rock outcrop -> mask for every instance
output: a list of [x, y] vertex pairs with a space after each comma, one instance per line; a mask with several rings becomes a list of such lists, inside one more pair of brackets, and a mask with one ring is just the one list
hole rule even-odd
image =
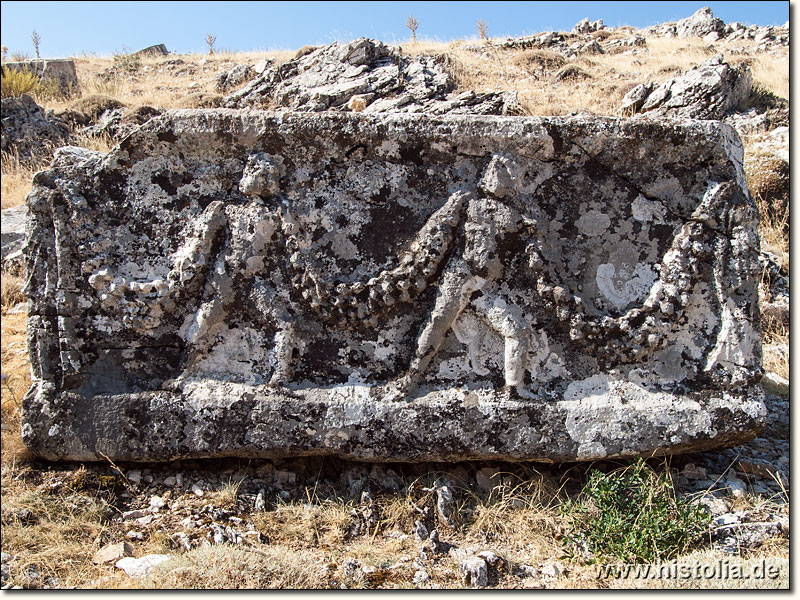
[[692, 15], [675, 23], [675, 34], [680, 38], [698, 37], [705, 38], [710, 35], [714, 35], [718, 38], [723, 36], [725, 32], [725, 23], [720, 19], [713, 16], [712, 10], [708, 7], [703, 7]]
[[519, 110], [515, 92], [494, 93], [454, 92], [456, 86], [447, 68], [449, 58], [445, 55], [410, 58], [375, 40], [362, 38], [343, 45], [337, 43], [315, 49], [281, 65], [269, 68], [242, 88], [225, 98], [225, 106], [232, 108], [256, 107], [285, 108], [296, 111], [313, 111], [334, 110], [371, 113], [386, 112], [405, 112], [439, 114], [517, 114]]
[[525, 118], [384, 114], [288, 113], [209, 109], [170, 111], [147, 122], [106, 155], [76, 148], [60, 148], [50, 169], [35, 175], [26, 253], [29, 345], [34, 383], [23, 401], [22, 439], [36, 454], [53, 460], [170, 460], [181, 457], [331, 455], [367, 460], [576, 460], [697, 450], [749, 440], [763, 424], [757, 211], [745, 188], [740, 140], [728, 126], [715, 121], [618, 120], [589, 117]]
[[2, 151], [18, 157], [22, 161], [33, 161], [48, 160], [52, 155], [54, 148], [65, 145], [70, 137], [69, 127], [60, 120], [53, 118], [48, 118], [43, 108], [36, 103], [31, 96], [24, 94], [18, 98], [2, 98], [2, 125], [0, 143]]
[[216, 77], [215, 86], [218, 92], [224, 93], [243, 85], [255, 77], [256, 73], [251, 65], [238, 65], [232, 69], [221, 73]]
[[132, 58], [153, 57], [157, 57], [168, 56], [169, 54], [165, 44], [157, 44], [142, 49], [133, 53], [130, 55]]
[[676, 22], [670, 22], [652, 26], [642, 30], [643, 35], [667, 37], [690, 38], [702, 38], [704, 42], [711, 44], [719, 43], [735, 47], [736, 42], [749, 40], [757, 43], [756, 52], [767, 52], [780, 51], [789, 46], [789, 31], [788, 22], [782, 27], [747, 25], [737, 22], [725, 23], [720, 19], [715, 17], [708, 6], [697, 10], [693, 15]]
[[746, 107], [750, 99], [752, 88], [752, 74], [746, 66], [734, 67], [723, 61], [722, 55], [717, 55], [689, 71], [683, 75], [671, 78], [658, 87], [651, 84], [641, 84], [632, 89], [623, 99], [622, 111], [649, 113], [653, 116], [702, 119], [721, 119], [727, 115]]
[[591, 22], [588, 17], [578, 22], [573, 28], [571, 33], [576, 34], [586, 34], [595, 32], [600, 30], [605, 29], [602, 19]]

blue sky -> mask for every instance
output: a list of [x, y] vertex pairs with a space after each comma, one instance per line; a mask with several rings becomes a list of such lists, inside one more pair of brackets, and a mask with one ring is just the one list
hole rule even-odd
[[275, 49], [295, 49], [307, 44], [318, 45], [365, 36], [391, 43], [404, 41], [410, 36], [405, 21], [412, 12], [419, 22], [418, 37], [445, 41], [476, 36], [475, 27], [478, 18], [488, 23], [490, 36], [520, 36], [548, 30], [569, 30], [581, 18], [602, 19], [609, 26], [630, 25], [638, 28], [683, 18], [704, 6], [710, 6], [716, 16], [727, 22], [735, 21], [761, 25], [781, 25], [789, 19], [789, 1], [743, 1], [712, 2], [696, 1], [648, 1], [614, 2], [569, 1], [489, 2], [213, 2], [67, 2], [1, 1], [0, 38], [9, 51], [34, 55], [31, 34], [34, 28], [41, 38], [40, 49], [42, 57], [64, 57], [89, 53], [104, 55], [135, 50], [162, 42], [171, 51], [182, 53], [208, 51], [204, 41], [207, 33], [216, 35], [216, 48], [237, 51]]

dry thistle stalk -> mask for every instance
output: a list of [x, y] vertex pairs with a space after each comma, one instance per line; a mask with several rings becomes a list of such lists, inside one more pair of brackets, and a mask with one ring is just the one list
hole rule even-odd
[[486, 41], [488, 38], [487, 34], [488, 32], [488, 24], [482, 20], [480, 18], [477, 22], [476, 28], [480, 36], [481, 40]]
[[36, 54], [36, 58], [40, 58], [39, 46], [41, 39], [40, 35], [34, 30], [33, 30], [31, 38]]
[[412, 37], [412, 41], [416, 43], [416, 32], [418, 28], [419, 24], [417, 19], [413, 17], [413, 12], [407, 20], [407, 27], [410, 29]]
[[4, 45], [1, 47], [2, 55], [2, 62], [6, 62], [7, 59], [8, 47]]
[[214, 51], [213, 48], [213, 44], [214, 44], [216, 40], [216, 36], [210, 33], [206, 35], [206, 40], [205, 40], [209, 47], [209, 55], [213, 55]]

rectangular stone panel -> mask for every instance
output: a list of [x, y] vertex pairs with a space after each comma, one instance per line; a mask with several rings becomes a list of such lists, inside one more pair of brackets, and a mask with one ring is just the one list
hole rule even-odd
[[219, 109], [170, 111], [143, 126], [106, 155], [72, 147], [59, 150], [49, 170], [36, 174], [30, 196], [27, 250], [30, 350], [34, 381], [23, 405], [23, 440], [35, 453], [50, 459], [170, 460], [182, 457], [332, 455], [355, 459], [391, 461], [494, 459], [564, 461], [697, 450], [749, 440], [763, 424], [759, 315], [757, 212], [744, 184], [741, 143], [731, 128], [718, 122], [578, 117], [548, 118], [287, 113]]

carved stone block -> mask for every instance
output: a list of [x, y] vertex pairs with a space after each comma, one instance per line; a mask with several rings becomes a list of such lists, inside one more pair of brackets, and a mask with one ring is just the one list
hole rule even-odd
[[717, 122], [634, 119], [312, 114], [209, 109], [168, 111], [129, 136], [106, 156], [78, 148], [60, 148], [50, 169], [36, 174], [30, 196], [27, 251], [30, 352], [35, 383], [24, 400], [23, 440], [35, 453], [53, 459], [169, 460], [184, 457], [333, 454], [354, 459], [402, 461], [488, 459], [563, 461], [696, 450], [745, 441], [763, 425], [756, 213], [743, 179], [741, 142], [730, 127]]

